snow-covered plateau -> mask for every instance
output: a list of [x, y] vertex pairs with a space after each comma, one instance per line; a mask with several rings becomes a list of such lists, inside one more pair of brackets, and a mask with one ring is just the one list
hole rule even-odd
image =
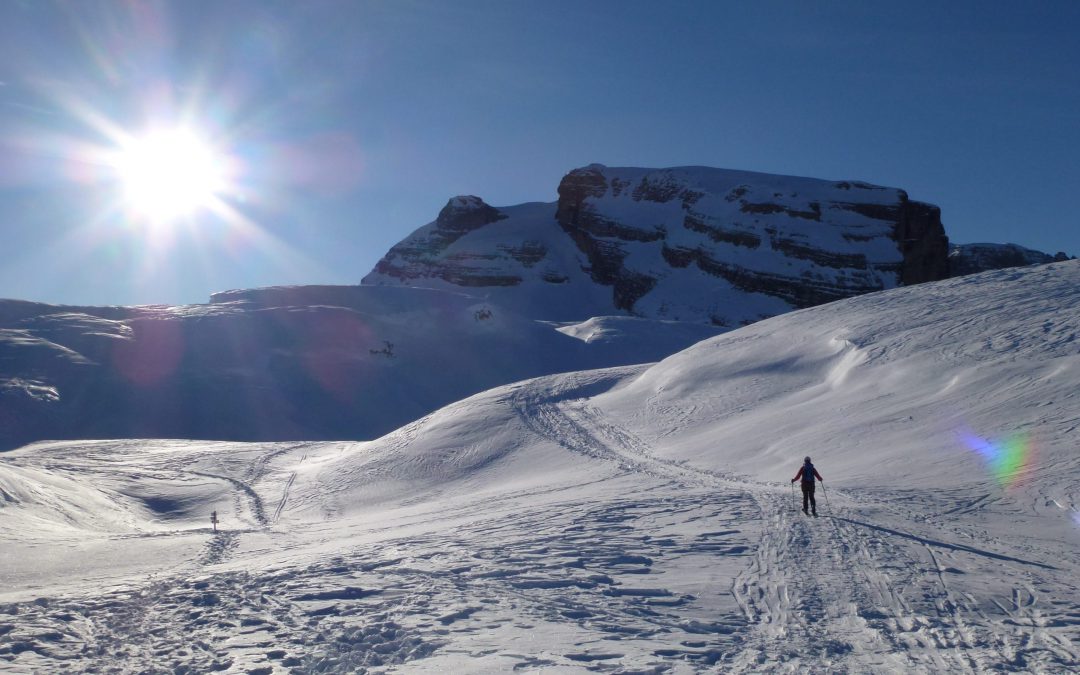
[[[14, 672], [306, 673], [311, 672], [904, 672], [1075, 672], [1080, 665], [1080, 261], [993, 272], [879, 292], [789, 313], [702, 341], [657, 363], [555, 374], [496, 387], [443, 407], [374, 441], [245, 443], [180, 440], [49, 441], [0, 454], [0, 670]], [[802, 515], [789, 482], [808, 454], [825, 480], [816, 493], [820, 519]], [[604, 341], [613, 323], [563, 327], [567, 336]]]

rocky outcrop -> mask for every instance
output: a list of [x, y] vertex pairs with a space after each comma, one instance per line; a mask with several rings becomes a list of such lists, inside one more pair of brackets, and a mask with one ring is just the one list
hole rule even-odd
[[992, 270], [1063, 261], [1071, 258], [1065, 253], [1060, 251], [1054, 255], [1012, 244], [975, 243], [975, 244], [952, 245], [948, 259], [950, 276], [962, 276]]
[[459, 196], [450, 200], [440, 212], [436, 221], [438, 231], [449, 242], [470, 231], [486, 225], [507, 218], [499, 210], [486, 204], [483, 200], [475, 196]]
[[[393, 247], [376, 266], [375, 273], [407, 281], [419, 273], [427, 277], [441, 279], [451, 284], [467, 287], [498, 286], [514, 286], [522, 279], [512, 275], [484, 273], [476, 263], [497, 258], [495, 254], [471, 253], [444, 254], [453, 243], [468, 233], [508, 217], [476, 196], [459, 196], [451, 199], [440, 212], [435, 222], [419, 233]], [[515, 251], [509, 255], [529, 255], [527, 251], [523, 253]]]

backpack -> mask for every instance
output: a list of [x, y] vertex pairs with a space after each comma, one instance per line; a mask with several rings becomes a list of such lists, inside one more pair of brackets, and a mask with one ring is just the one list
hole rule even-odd
[[803, 471], [801, 481], [806, 482], [813, 483], [815, 480], [815, 475], [816, 471], [812, 463], [804, 463], [802, 470]]

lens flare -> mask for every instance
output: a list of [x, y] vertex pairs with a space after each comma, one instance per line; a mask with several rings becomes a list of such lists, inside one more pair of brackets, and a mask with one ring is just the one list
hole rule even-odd
[[960, 432], [960, 438], [964, 445], [970, 450], [980, 455], [992, 476], [1002, 487], [1009, 488], [1017, 486], [1027, 475], [1033, 465], [1034, 455], [1034, 446], [1026, 433], [1018, 433], [996, 442], [985, 439], [970, 432]]

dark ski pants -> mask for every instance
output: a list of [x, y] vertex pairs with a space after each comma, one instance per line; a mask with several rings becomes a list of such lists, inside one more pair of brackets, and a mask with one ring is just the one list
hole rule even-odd
[[811, 481], [802, 481], [801, 485], [803, 497], [803, 508], [804, 514], [808, 509], [808, 504], [813, 513], [816, 513], [815, 488], [815, 483]]

